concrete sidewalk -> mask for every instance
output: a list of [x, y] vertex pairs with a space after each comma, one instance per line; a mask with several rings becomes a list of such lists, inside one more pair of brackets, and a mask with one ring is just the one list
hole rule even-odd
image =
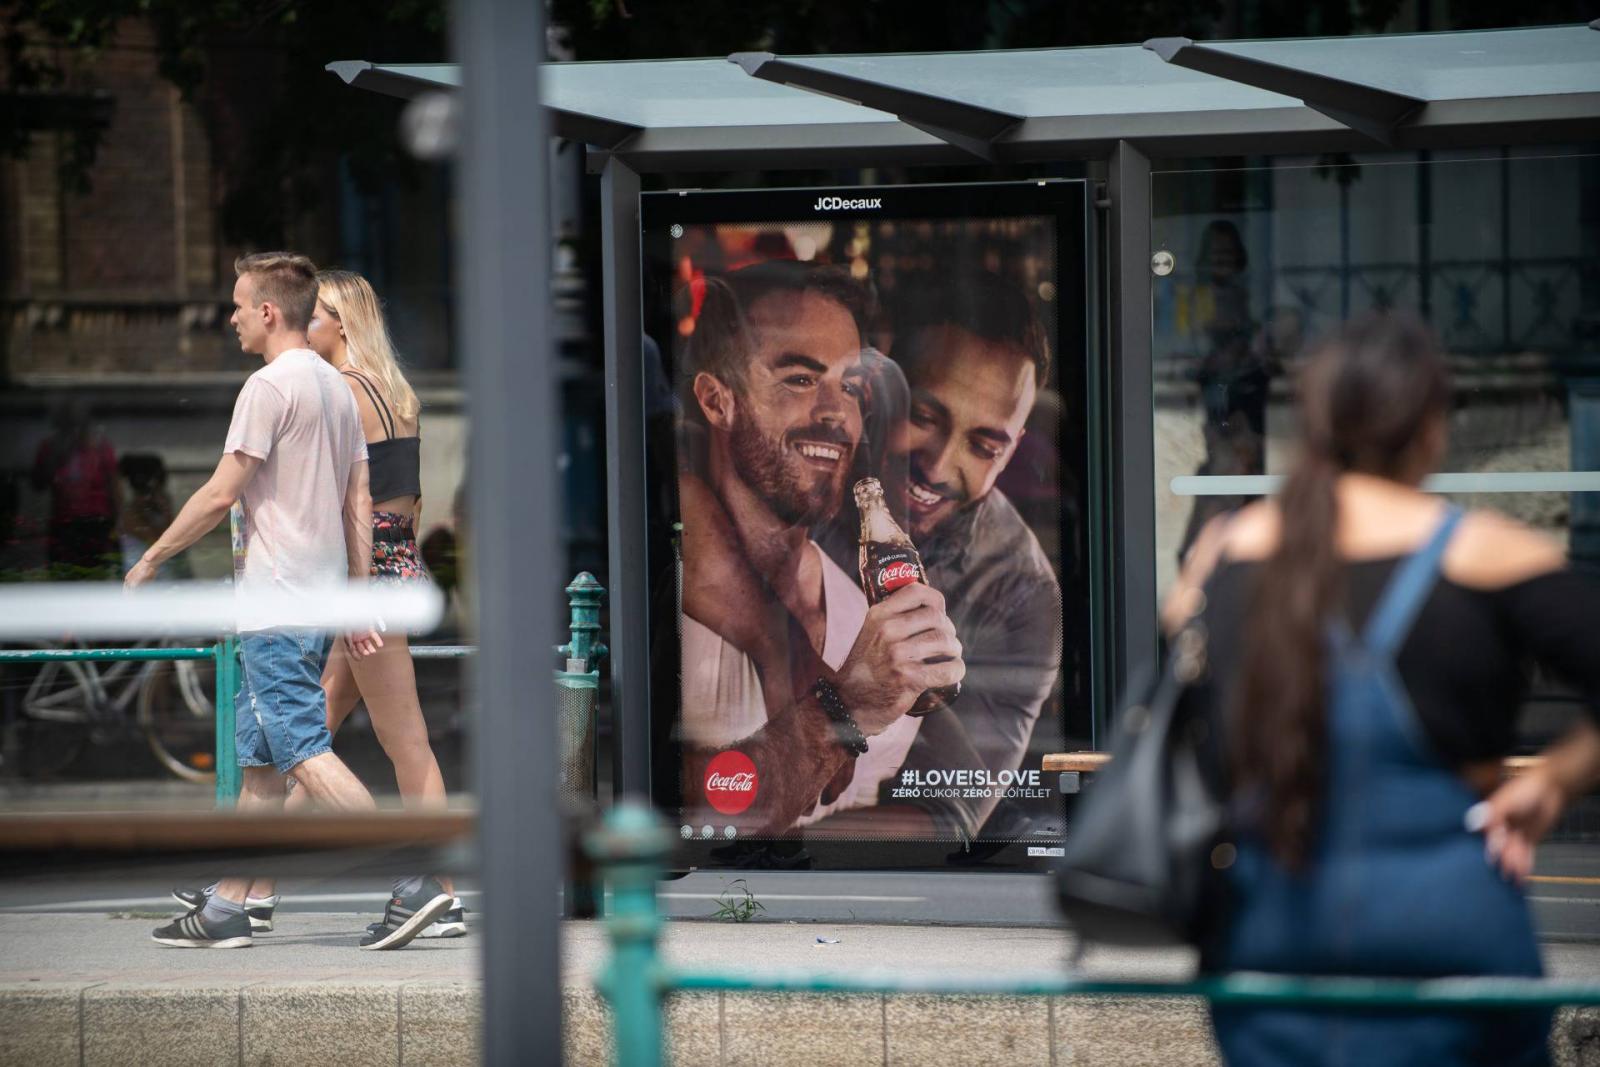
[[[359, 952], [360, 922], [348, 914], [289, 913], [248, 951], [184, 951], [159, 947], [147, 939], [158, 915], [0, 914], [0, 1064], [471, 1064], [477, 1062], [479, 932], [461, 940], [419, 941], [398, 952]], [[804, 1064], [1210, 1065], [1216, 1063], [1201, 1003], [1107, 998], [1032, 998], [895, 995], [832, 996], [712, 993], [675, 996], [667, 1011], [674, 1063], [685, 1065]], [[857, 974], [865, 972], [1023, 977], [1060, 974], [1071, 954], [1072, 939], [1061, 931], [1000, 928], [683, 922], [668, 925], [664, 952], [675, 964], [700, 969]], [[607, 952], [602, 925], [576, 922], [564, 925], [565, 1061], [584, 1065], [608, 1062], [608, 1019], [591, 983]], [[1194, 965], [1189, 953], [1115, 953], [1096, 949], [1083, 962], [1093, 974], [1181, 979]], [[1600, 1063], [1600, 1024], [1586, 1014], [1563, 1019], [1558, 1042], [1558, 1063]], [[1600, 952], [1591, 946], [1549, 946], [1551, 973], [1567, 977], [1594, 976]]]

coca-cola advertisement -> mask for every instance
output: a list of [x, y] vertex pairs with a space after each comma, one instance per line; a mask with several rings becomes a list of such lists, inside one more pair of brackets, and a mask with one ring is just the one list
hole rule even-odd
[[652, 797], [676, 819], [694, 865], [751, 867], [1038, 866], [1059, 850], [1068, 801], [1043, 756], [1090, 746], [1091, 648], [1089, 444], [1091, 363], [1085, 319], [1086, 194], [1082, 182], [1053, 180], [969, 185], [647, 194], [642, 200], [649, 482], [652, 506]]

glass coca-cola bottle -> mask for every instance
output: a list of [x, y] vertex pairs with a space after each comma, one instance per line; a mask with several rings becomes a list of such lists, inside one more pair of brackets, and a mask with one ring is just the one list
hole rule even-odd
[[[915, 545], [891, 515], [885, 501], [882, 486], [877, 478], [867, 477], [855, 483], [854, 494], [860, 518], [859, 557], [860, 580], [869, 603], [875, 604], [901, 586], [914, 582], [928, 583], [924, 566]], [[960, 691], [960, 683], [926, 690], [906, 714], [913, 717], [925, 715], [955, 700]], [[945, 662], [949, 657], [937, 657], [926, 662]]]

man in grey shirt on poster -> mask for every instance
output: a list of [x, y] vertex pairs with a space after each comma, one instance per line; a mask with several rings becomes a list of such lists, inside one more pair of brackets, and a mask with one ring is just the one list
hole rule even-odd
[[[124, 579], [129, 590], [152, 580], [161, 564], [214, 528], [236, 502], [242, 505], [246, 563], [237, 580], [242, 677], [237, 707], [236, 747], [243, 780], [238, 810], [261, 813], [282, 808], [290, 773], [319, 805], [335, 811], [372, 811], [372, 796], [332, 749], [320, 679], [331, 636], [313, 620], [315, 598], [347, 580], [365, 583], [370, 566], [371, 530], [366, 447], [356, 403], [338, 373], [308, 347], [305, 333], [317, 300], [316, 268], [304, 255], [260, 252], [237, 260], [232, 319], [242, 349], [265, 360], [240, 391], [218, 468]], [[253, 910], [264, 910], [266, 930], [276, 898], [271, 879], [230, 877], [191, 900], [192, 911], [153, 932], [155, 942], [186, 948], [240, 948], [252, 944]], [[406, 943], [452, 904], [452, 898], [430, 877], [415, 887], [397, 888], [382, 924], [373, 924], [361, 948], [394, 948]], [[382, 644], [376, 632], [345, 635], [352, 656], [365, 656]]]
[[[927, 286], [903, 286], [914, 295], [899, 314], [892, 357], [903, 371], [909, 391], [905, 502], [908, 532], [921, 552], [930, 584], [944, 594], [948, 613], [963, 647], [968, 672], [950, 714], [929, 715], [902, 766], [902, 771], [987, 770], [991, 775], [1020, 770], [1035, 723], [1059, 676], [1062, 650], [1062, 604], [1059, 584], [1039, 541], [996, 483], [1015, 455], [1038, 392], [1047, 379], [1050, 357], [1047, 334], [1023, 292], [995, 274], [976, 271]], [[922, 801], [943, 829], [966, 842], [975, 838], [997, 806], [1003, 789], [974, 790], [982, 796]]]

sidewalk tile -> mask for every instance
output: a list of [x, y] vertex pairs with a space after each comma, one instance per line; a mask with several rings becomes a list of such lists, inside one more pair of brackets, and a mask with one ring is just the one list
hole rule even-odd
[[1600, 1008], [1588, 1007], [1565, 1007], [1556, 1009], [1550, 1045], [1554, 1067], [1595, 1067], [1600, 1064]]
[[476, 982], [406, 982], [400, 989], [400, 1058], [402, 1067], [477, 1067], [481, 1060], [481, 988]]
[[909, 1067], [952, 1062], [951, 1055], [959, 1055], [963, 1067], [1014, 1067], [1018, 1063], [1049, 1064], [1050, 1055], [1049, 1007], [1044, 997], [889, 995], [885, 1007], [889, 1067]]
[[1213, 1039], [1205, 1002], [1197, 998], [1130, 998], [1087, 996], [1054, 997], [1054, 1039], [1057, 1067], [1123, 1067], [1131, 1049], [1140, 1050], [1141, 1059], [1168, 1067], [1221, 1067], [1221, 1058]]
[[248, 986], [243, 990], [243, 1064], [247, 1067], [262, 1067], [290, 1063], [358, 1063], [372, 1067], [399, 1067], [399, 987], [391, 983], [334, 984], [325, 982], [314, 984]]
[[86, 991], [83, 998], [83, 1062], [86, 1067], [120, 1067], [125, 1064], [158, 1063], [168, 1067], [236, 1067], [240, 1056], [239, 993], [237, 986], [203, 986], [137, 983], [100, 986]]
[[600, 996], [588, 987], [567, 987], [563, 992], [564, 1061], [567, 1067], [607, 1067], [612, 1061], [613, 1044], [609, 1012]]
[[80, 1064], [80, 1009], [81, 985], [34, 983], [0, 984], [0, 1064], [25, 1064], [35, 1067], [76, 1067]]
[[834, 1067], [881, 1067], [884, 1062], [884, 999], [877, 995], [730, 993], [724, 995], [724, 1067], [807, 1067], [824, 1062]]
[[673, 993], [667, 1000], [665, 1010], [665, 1024], [670, 1063], [675, 1067], [720, 1067], [722, 1052], [721, 1007], [719, 994], [711, 992]]

